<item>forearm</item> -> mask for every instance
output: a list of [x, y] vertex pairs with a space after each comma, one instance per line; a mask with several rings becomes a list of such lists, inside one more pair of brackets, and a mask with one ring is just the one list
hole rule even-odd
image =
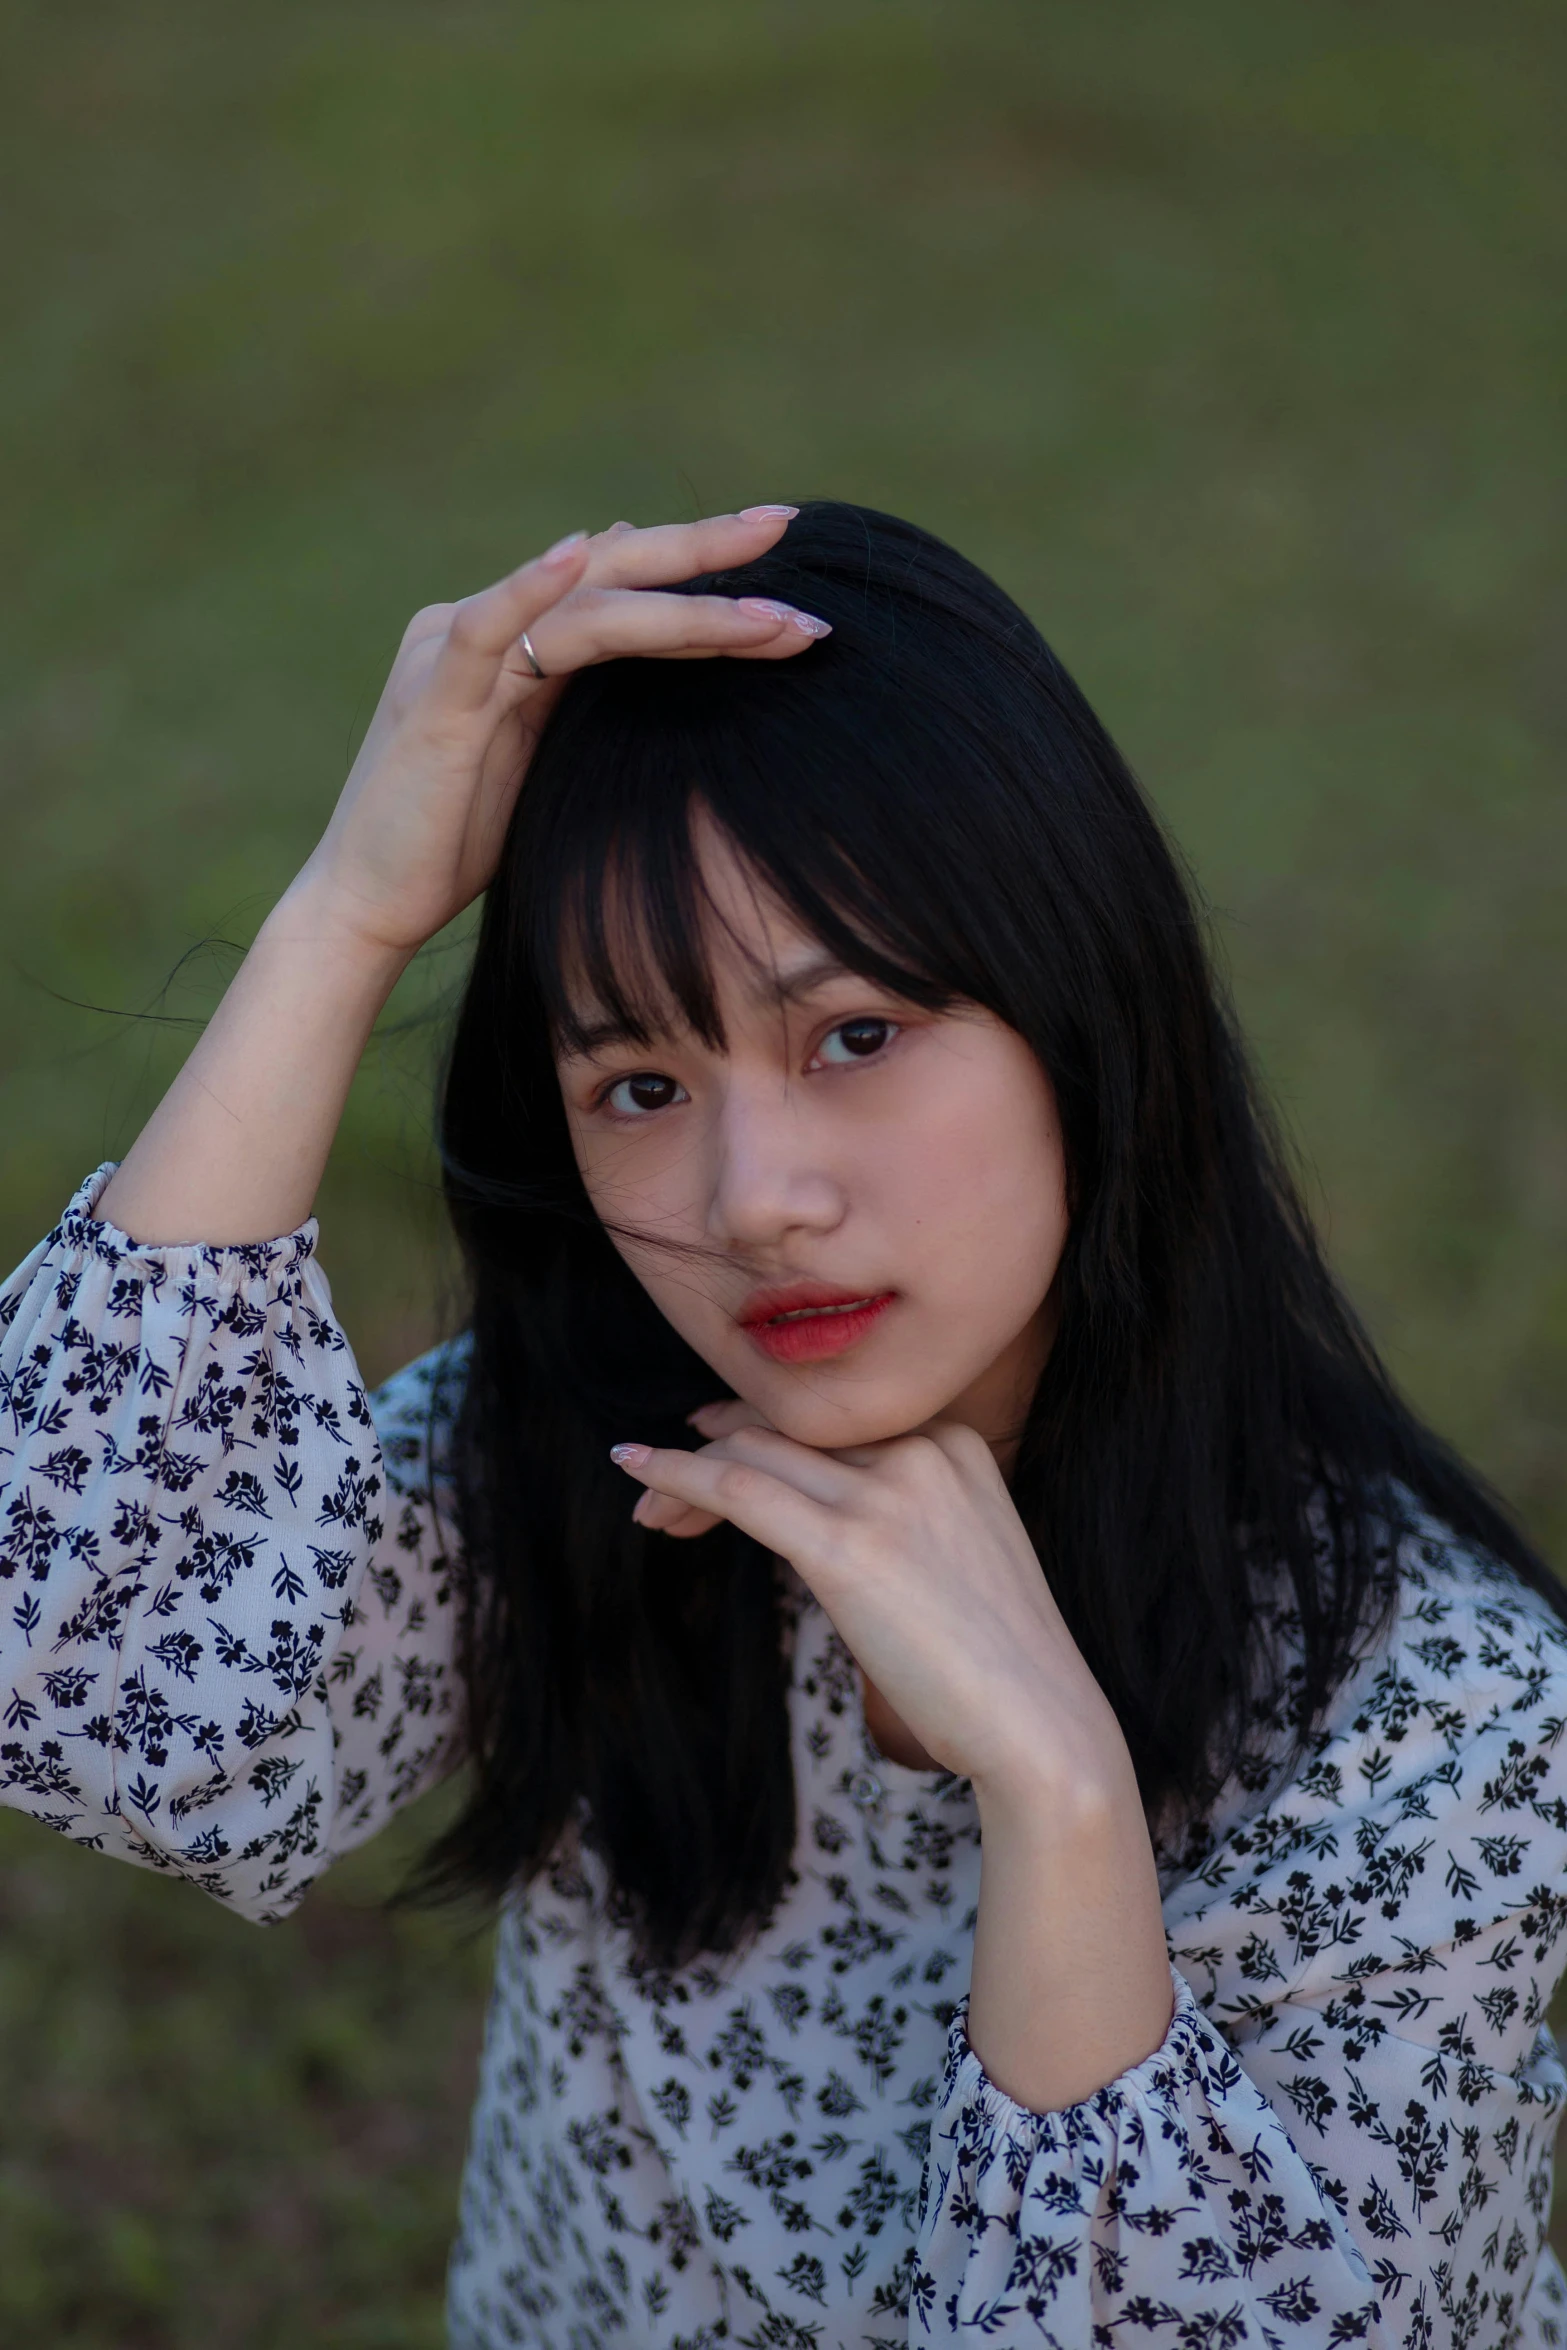
[[1125, 1784], [1110, 1791], [1078, 1788], [1061, 1797], [1042, 1787], [979, 1788], [983, 1865], [968, 2024], [969, 2042], [991, 2080], [1018, 2104], [1042, 2114], [1077, 2103], [1149, 2055], [1165, 2036], [1172, 2012], [1172, 1985], [1151, 1843], [1128, 1761]]
[[330, 906], [308, 878], [301, 878], [274, 909], [186, 1064], [98, 1202], [98, 1214], [143, 1242], [254, 1242], [290, 1231], [309, 1216], [358, 1061], [373, 1025], [409, 956], [359, 939], [333, 918]]
[[244, 1250], [124, 1246], [89, 1211], [86, 1184], [48, 1238], [0, 1292], [0, 1390], [11, 1406], [0, 1426], [0, 1680], [9, 1726], [0, 1744], [0, 1801], [97, 1850], [180, 1874], [251, 1918], [281, 1915], [324, 1867], [452, 1765], [461, 1730], [450, 1599], [457, 1543], [438, 1494], [466, 1356], [453, 1347], [412, 1365], [369, 1405], [310, 1252], [286, 1239]]

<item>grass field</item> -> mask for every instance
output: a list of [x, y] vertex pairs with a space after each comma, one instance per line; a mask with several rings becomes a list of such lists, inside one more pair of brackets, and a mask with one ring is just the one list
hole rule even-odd
[[[8, 330], [0, 388], [0, 1255], [19, 1256], [89, 1165], [122, 1149], [324, 815], [409, 611], [485, 581], [564, 529], [823, 492], [909, 511], [992, 567], [1042, 623], [1129, 751], [1211, 898], [1244, 1012], [1307, 1164], [1337, 1259], [1406, 1385], [1567, 1557], [1567, 841], [1562, 474], [1567, 16], [1545, 3], [1126, 0], [667, 0], [663, 7], [278, 0], [266, 10], [0, 6], [13, 76], [0, 162]], [[482, 1997], [483, 1943], [376, 1906], [399, 1861], [376, 1850], [272, 1935], [13, 1824], [0, 1846], [0, 2342], [59, 2350], [432, 2344]], [[425, 1129], [429, 1061], [461, 939], [424, 958], [364, 1070], [322, 1200], [325, 1260], [367, 1373], [383, 1374], [434, 1330], [445, 1276]]]

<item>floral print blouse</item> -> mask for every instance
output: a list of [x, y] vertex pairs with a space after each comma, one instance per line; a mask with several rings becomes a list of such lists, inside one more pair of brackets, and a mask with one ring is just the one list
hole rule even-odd
[[[870, 2350], [934, 2343], [1199, 2350], [1355, 2344], [1446, 2350], [1567, 2342], [1567, 2291], [1544, 2241], [1564, 2072], [1543, 2014], [1567, 1952], [1567, 1635], [1543, 1602], [1430, 1527], [1401, 1546], [1397, 1619], [1348, 1679], [1302, 1762], [1249, 1772], [1161, 1864], [1176, 2011], [1159, 2049], [1077, 2106], [1030, 2113], [989, 2081], [964, 2032], [980, 1853], [968, 1785], [885, 1761], [867, 1737], [853, 1664], [817, 1605], [792, 1583], [790, 1702], [800, 1821], [794, 1880], [779, 1912], [743, 1955], [659, 1974], [636, 1964], [591, 1850], [574, 1836], [504, 1915], [449, 2297], [457, 2350], [597, 2350], [600, 2345]], [[461, 1343], [424, 1358], [367, 1401], [316, 1259], [314, 1226], [265, 1246], [145, 1247], [93, 1218], [102, 1168], [0, 1294], [0, 1784], [10, 1802], [79, 1843], [185, 1879], [257, 1922], [284, 1917], [314, 1877], [459, 1760], [463, 1735], [452, 1657], [452, 1519], [440, 1456], [463, 1366]]]

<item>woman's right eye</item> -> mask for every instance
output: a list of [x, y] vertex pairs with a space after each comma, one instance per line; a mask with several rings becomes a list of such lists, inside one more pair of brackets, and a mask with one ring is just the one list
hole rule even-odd
[[674, 1079], [654, 1073], [638, 1073], [615, 1082], [602, 1097], [605, 1105], [618, 1115], [636, 1117], [669, 1107], [684, 1097], [684, 1091]]

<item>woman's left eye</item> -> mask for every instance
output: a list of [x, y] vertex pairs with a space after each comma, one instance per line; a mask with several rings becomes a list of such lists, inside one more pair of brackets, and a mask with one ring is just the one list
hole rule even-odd
[[839, 1024], [824, 1037], [817, 1056], [831, 1065], [841, 1065], [868, 1059], [884, 1049], [898, 1031], [895, 1022], [877, 1017], [862, 1017]]

